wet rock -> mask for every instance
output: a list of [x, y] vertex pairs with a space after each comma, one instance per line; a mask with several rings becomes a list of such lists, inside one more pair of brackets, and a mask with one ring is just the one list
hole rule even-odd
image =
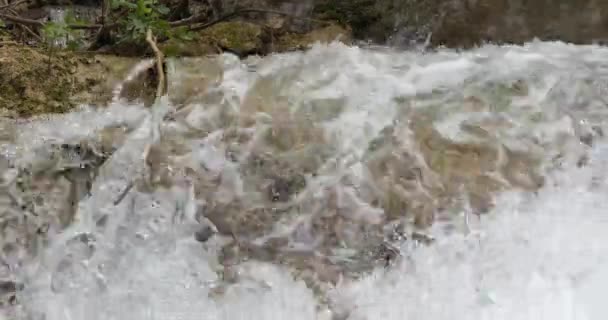
[[203, 243], [208, 241], [214, 234], [215, 233], [212, 227], [208, 226], [202, 226], [201, 229], [196, 232], [195, 233], [194, 237], [196, 241]]
[[444, 196], [453, 197], [464, 192], [474, 210], [478, 212], [487, 212], [491, 207], [493, 194], [508, 186], [528, 190], [537, 190], [543, 183], [543, 176], [539, 173], [541, 161], [535, 153], [513, 150], [508, 147], [497, 142], [494, 138], [493, 132], [505, 126], [501, 121], [479, 122], [474, 126], [467, 125], [462, 127], [468, 132], [472, 133], [476, 136], [476, 140], [469, 142], [456, 142], [442, 136], [429, 119], [416, 117], [416, 121], [411, 122], [414, 135], [427, 164], [439, 176], [444, 189]]
[[305, 181], [304, 177], [300, 175], [297, 175], [294, 177], [285, 178], [281, 177], [276, 177], [272, 179], [270, 184], [267, 189], [268, 197], [272, 202], [286, 202], [290, 199], [292, 195], [296, 193], [300, 190], [305, 186]]
[[7, 280], [0, 280], [0, 295], [8, 294], [10, 293], [14, 293], [18, 290], [22, 289], [22, 285], [19, 284], [13, 281]]
[[401, 144], [399, 134], [392, 126], [383, 130], [379, 136], [370, 143], [365, 163], [373, 178], [377, 191], [373, 192], [374, 196], [369, 202], [380, 207], [384, 210], [388, 220], [407, 218], [414, 219], [414, 223], [421, 227], [429, 226], [433, 220], [437, 200], [444, 187], [441, 183], [436, 173], [431, 170], [422, 158], [410, 152]]
[[276, 40], [271, 45], [271, 50], [280, 52], [306, 49], [316, 43], [327, 44], [336, 41], [348, 44], [352, 44], [352, 33], [349, 29], [335, 24], [330, 24], [327, 26], [318, 28], [306, 33], [290, 33], [288, 32], [278, 36]]
[[23, 285], [14, 281], [10, 280], [0, 280], [0, 309], [7, 306], [16, 304], [17, 300], [16, 296], [17, 292], [23, 289]]
[[285, 210], [264, 207], [250, 208], [244, 207], [240, 204], [236, 203], [228, 204], [211, 204], [205, 213], [205, 217], [210, 220], [221, 234], [250, 240], [264, 235], [270, 232], [276, 223], [280, 220], [281, 216], [285, 214]]

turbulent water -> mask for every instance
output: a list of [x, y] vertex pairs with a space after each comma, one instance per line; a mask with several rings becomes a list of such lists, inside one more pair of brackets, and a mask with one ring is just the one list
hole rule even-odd
[[[519, 46], [486, 46], [470, 51], [398, 52], [384, 48], [357, 48], [336, 44], [315, 46], [308, 51], [241, 60], [227, 54], [214, 59], [170, 61], [170, 94], [150, 108], [116, 99], [107, 109], [83, 108], [67, 115], [16, 123], [3, 121], [3, 193], [2, 233], [3, 247], [0, 277], [17, 283], [16, 297], [0, 311], [0, 319], [92, 320], [129, 319], [369, 319], [562, 319], [566, 320], [605, 319], [608, 308], [601, 298], [608, 283], [608, 176], [608, 146], [603, 137], [608, 116], [608, 48], [537, 42]], [[16, 176], [31, 183], [17, 193], [9, 184]], [[391, 247], [392, 255], [376, 252]]]

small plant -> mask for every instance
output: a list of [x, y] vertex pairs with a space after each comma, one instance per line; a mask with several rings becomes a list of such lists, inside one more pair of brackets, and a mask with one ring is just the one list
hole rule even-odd
[[55, 47], [66, 47], [73, 50], [78, 48], [83, 45], [82, 41], [83, 31], [79, 30], [75, 30], [72, 26], [86, 25], [88, 22], [77, 19], [73, 12], [71, 10], [67, 10], [64, 17], [63, 21], [58, 21], [46, 23], [42, 29], [42, 34], [46, 42], [46, 45], [51, 49]]
[[50, 48], [58, 46], [62, 46], [61, 45], [62, 40], [67, 40], [70, 33], [70, 30], [68, 26], [65, 22], [50, 22], [46, 24], [42, 29], [42, 33], [47, 44]]
[[138, 0], [134, 1], [124, 0], [112, 0], [111, 7], [113, 11], [118, 12], [118, 16], [123, 16], [117, 20], [121, 26], [119, 39], [122, 41], [127, 41], [144, 42], [147, 30], [150, 29], [155, 36], [162, 38], [177, 38], [185, 41], [192, 40], [192, 33], [188, 31], [186, 27], [172, 28], [166, 18], [170, 11], [168, 7], [160, 3], [159, 0]]
[[46, 47], [48, 51], [48, 72], [50, 73], [52, 70], [52, 60], [54, 57], [56, 47], [63, 46], [64, 43], [63, 40], [67, 41], [70, 30], [68, 26], [65, 22], [49, 22], [42, 27], [42, 32], [44, 39], [46, 43]]
[[151, 29], [154, 34], [161, 35], [167, 33], [170, 25], [161, 17], [168, 13], [169, 9], [162, 4], [158, 4], [158, 0], [138, 0], [134, 2], [126, 0], [112, 0], [112, 9], [126, 12], [126, 16], [120, 19], [119, 22], [122, 26], [122, 31], [124, 29], [123, 40], [145, 41], [146, 30]]
[[[65, 44], [67, 48], [71, 50], [75, 50], [83, 47], [85, 44], [83, 40], [86, 34], [85, 30], [76, 30], [73, 27], [67, 28], [66, 42]], [[73, 11], [68, 9], [66, 13], [64, 21], [67, 26], [85, 26], [88, 22], [85, 20], [79, 19], [73, 12]]]

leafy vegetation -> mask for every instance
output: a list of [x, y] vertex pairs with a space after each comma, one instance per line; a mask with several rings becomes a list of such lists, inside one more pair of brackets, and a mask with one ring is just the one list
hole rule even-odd
[[193, 39], [192, 33], [188, 31], [186, 27], [174, 28], [170, 25], [167, 19], [170, 9], [158, 0], [112, 0], [111, 5], [112, 10], [121, 18], [118, 19], [119, 29], [119, 41], [130, 41], [141, 42], [145, 41], [146, 32], [149, 28], [157, 37], [164, 38], [176, 38], [187, 41]]

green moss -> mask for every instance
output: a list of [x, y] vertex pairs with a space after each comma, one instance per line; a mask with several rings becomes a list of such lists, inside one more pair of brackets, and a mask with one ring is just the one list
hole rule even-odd
[[280, 52], [286, 51], [301, 50], [305, 49], [317, 42], [324, 43], [328, 43], [337, 40], [347, 44], [350, 44], [352, 40], [351, 30], [335, 24], [331, 24], [325, 27], [317, 29], [305, 34], [291, 33], [286, 33], [278, 37], [278, 38], [273, 49]]
[[218, 48], [209, 43], [207, 43], [204, 41], [185, 41], [177, 39], [171, 39], [164, 43], [160, 47], [164, 54], [168, 57], [189, 57], [204, 56], [210, 54], [219, 53]]
[[95, 80], [91, 78], [99, 75], [91, 75], [84, 77], [77, 77], [79, 60], [71, 54], [59, 52], [50, 56], [45, 52], [22, 46], [12, 45], [0, 47], [0, 101], [0, 109], [3, 109], [16, 116], [29, 116], [44, 113], [61, 113], [72, 109], [76, 103], [70, 99], [76, 93], [87, 89]]

